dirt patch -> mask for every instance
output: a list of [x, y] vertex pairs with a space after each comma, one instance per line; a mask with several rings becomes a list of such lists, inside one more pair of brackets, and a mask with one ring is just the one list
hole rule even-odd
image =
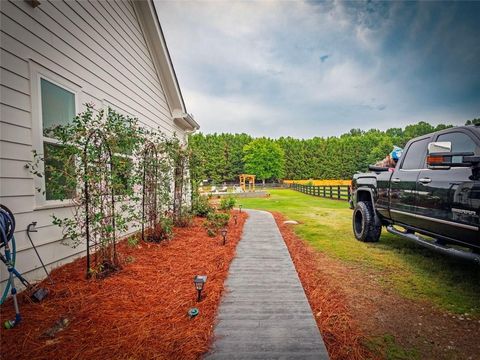
[[[51, 285], [46, 281], [41, 285], [49, 289], [50, 293], [47, 299], [37, 304], [30, 302], [25, 294], [20, 294], [20, 307], [23, 319], [18, 326], [10, 330], [1, 330], [1, 358], [39, 359], [197, 359], [208, 350], [213, 334], [213, 327], [229, 266], [248, 214], [236, 212], [238, 217], [236, 226], [231, 218], [228, 228], [227, 244], [223, 247], [221, 236], [213, 238], [207, 236], [201, 219], [195, 219], [191, 227], [185, 228], [175, 228], [175, 239], [157, 244], [141, 242], [133, 248], [125, 241], [119, 244], [119, 255], [123, 263], [123, 269], [102, 280], [85, 280], [85, 258], [81, 259], [54, 270], [51, 275], [56, 285]], [[197, 304], [193, 278], [197, 274], [208, 275], [201, 302]], [[42, 335], [62, 319], [68, 319], [68, 324], [52, 338], [47, 339]], [[1, 306], [1, 320], [13, 318], [13, 306], [11, 300]], [[193, 307], [199, 308], [199, 315], [190, 319], [186, 312]]]
[[295, 234], [291, 225], [283, 224], [284, 218], [280, 213], [274, 213], [276, 221], [282, 233], [296, 267], [330, 355], [332, 359], [355, 359], [378, 358], [407, 359], [411, 358], [432, 359], [476, 359], [480, 351], [480, 342], [478, 338], [480, 331], [480, 319], [468, 315], [459, 316], [436, 308], [430, 303], [405, 299], [380, 283], [383, 277], [381, 273], [369, 272], [361, 267], [348, 265], [315, 250]]

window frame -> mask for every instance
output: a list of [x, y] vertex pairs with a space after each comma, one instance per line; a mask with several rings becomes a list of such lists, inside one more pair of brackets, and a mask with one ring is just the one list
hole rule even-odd
[[[480, 148], [480, 145], [478, 141], [474, 141], [476, 140], [472, 135], [471, 133], [466, 131], [461, 131], [464, 129], [452, 129], [452, 130], [447, 132], [441, 133], [435, 136], [435, 141], [439, 141], [438, 139], [442, 136], [456, 133], [460, 133], [466, 136], [475, 144], [477, 148]], [[454, 149], [451, 150], [455, 152], [455, 150]], [[452, 147], [453, 149], [453, 144], [452, 143]]]
[[[110, 108], [125, 116], [133, 118], [137, 117], [132, 113], [118, 106], [108, 99], [104, 97], [101, 102], [101, 106], [105, 113], [106, 114], [108, 112], [108, 108]], [[139, 164], [142, 159], [141, 158], [137, 158], [132, 154], [125, 154], [116, 152], [112, 152], [112, 163], [114, 157], [122, 157], [131, 160], [132, 169]], [[121, 194], [116, 194], [115, 197], [116, 201], [123, 202], [119, 199], [124, 195]], [[134, 190], [136, 189], [131, 189]]]
[[[59, 144], [58, 140], [44, 136], [43, 131], [42, 104], [41, 80], [43, 79], [69, 92], [74, 94], [74, 100], [75, 104], [74, 115], [78, 114], [81, 108], [79, 101], [82, 91], [82, 87], [61, 75], [54, 72], [32, 61], [29, 62], [30, 68], [31, 102], [32, 106], [32, 147], [37, 153], [43, 156], [44, 152], [44, 143], [55, 144]], [[58, 200], [46, 200], [46, 181], [45, 176], [41, 177], [34, 176], [35, 196], [35, 206], [34, 210], [46, 208], [68, 207], [74, 205], [72, 199]], [[38, 165], [40, 173], [45, 174], [45, 170], [44, 161], [40, 161]]]
[[[426, 152], [423, 161], [423, 167], [419, 162], [418, 166], [418, 168], [409, 169], [405, 169], [403, 168], [405, 160], [413, 144], [418, 142], [427, 140], [427, 141], [431, 142], [432, 138], [432, 136], [427, 136], [429, 137], [424, 137], [416, 140], [409, 143], [405, 153], [402, 156], [401, 162], [398, 169], [401, 171], [419, 171], [427, 169], [425, 165], [426, 165], [426, 158], [427, 154]], [[428, 148], [428, 143], [427, 146]]]

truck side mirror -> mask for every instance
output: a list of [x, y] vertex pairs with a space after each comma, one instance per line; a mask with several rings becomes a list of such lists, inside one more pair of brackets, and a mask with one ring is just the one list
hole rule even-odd
[[452, 167], [465, 167], [478, 166], [480, 163], [480, 156], [474, 156], [474, 153], [470, 152], [439, 152], [431, 153], [429, 152], [427, 159], [427, 165], [429, 169], [448, 169]]
[[428, 144], [427, 151], [427, 165], [429, 169], [449, 169], [450, 165], [444, 164], [444, 157], [440, 154], [447, 153], [451, 153], [451, 142], [432, 142]]
[[451, 152], [451, 148], [452, 148], [451, 142], [432, 142], [428, 144], [428, 154], [433, 153]]

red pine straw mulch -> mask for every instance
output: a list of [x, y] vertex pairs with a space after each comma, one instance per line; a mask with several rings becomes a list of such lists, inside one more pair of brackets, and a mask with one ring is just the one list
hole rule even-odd
[[[38, 304], [31, 303], [25, 296], [20, 295], [20, 308], [23, 319], [18, 326], [10, 330], [1, 329], [1, 357], [8, 359], [197, 359], [208, 350], [213, 336], [213, 326], [224, 287], [224, 283], [247, 217], [246, 212], [238, 213], [238, 225], [231, 219], [229, 224], [226, 247], [221, 245], [222, 237], [208, 238], [202, 224], [204, 219], [195, 219], [193, 226], [186, 228], [176, 228], [174, 240], [161, 243], [140, 243], [133, 249], [124, 240], [119, 246], [119, 253], [124, 263], [122, 270], [102, 280], [85, 280], [85, 257], [52, 271], [53, 286], [44, 281], [41, 285], [50, 289], [49, 298]], [[43, 332], [51, 328], [61, 317], [66, 317], [71, 321], [67, 328], [57, 333], [53, 339], [42, 337]], [[196, 274], [208, 275], [201, 302], [197, 303], [193, 279]], [[2, 322], [14, 316], [11, 298], [3, 304], [1, 311]], [[192, 307], [197, 307], [201, 313], [191, 320], [186, 312]]]
[[282, 214], [274, 212], [273, 214], [283, 236], [298, 273], [313, 312], [315, 319], [320, 330], [331, 359], [333, 360], [342, 359], [354, 360], [375, 358], [362, 344], [363, 337], [349, 312], [344, 295], [322, 269], [321, 255], [303, 240], [298, 237], [294, 232], [291, 225], [283, 224], [284, 218]]

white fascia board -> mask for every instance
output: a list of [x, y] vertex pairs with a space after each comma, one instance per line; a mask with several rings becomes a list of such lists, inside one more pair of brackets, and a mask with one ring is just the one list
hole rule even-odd
[[199, 129], [200, 127], [198, 123], [194, 120], [193, 116], [178, 109], [175, 109], [172, 113], [172, 118], [175, 124], [183, 129], [187, 131], [195, 131]]
[[153, 58], [157, 73], [163, 86], [172, 117], [175, 124], [186, 131], [194, 131], [200, 128], [199, 124], [195, 121], [191, 115], [187, 113], [185, 105], [174, 69], [163, 34], [156, 11], [155, 6], [152, 0], [138, 0], [132, 2], [151, 53]]

